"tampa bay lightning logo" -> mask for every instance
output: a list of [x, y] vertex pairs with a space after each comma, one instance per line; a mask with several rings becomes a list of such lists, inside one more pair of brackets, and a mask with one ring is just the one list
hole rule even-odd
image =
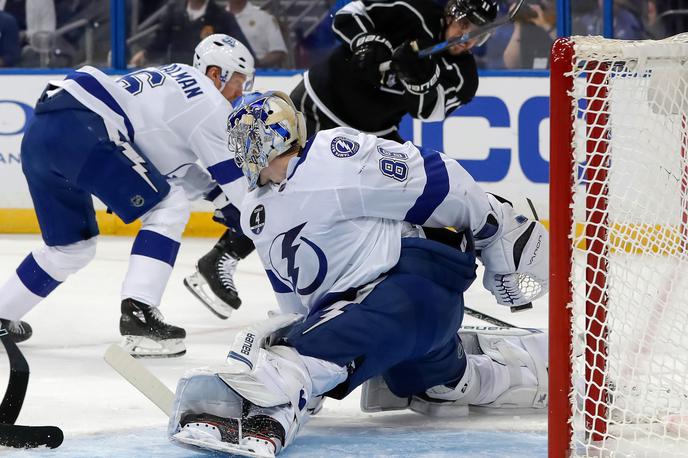
[[345, 137], [339, 136], [333, 139], [330, 146], [331, 151], [333, 155], [339, 158], [343, 158], [350, 157], [354, 155], [358, 152], [359, 148], [359, 144]]
[[231, 47], [235, 47], [236, 45], [236, 41], [234, 38], [227, 36], [222, 39], [222, 42], [226, 44]]
[[292, 290], [301, 295], [310, 295], [320, 287], [327, 273], [328, 266], [327, 259], [322, 249], [310, 240], [300, 235], [301, 231], [307, 223], [304, 223], [276, 236], [271, 245], [269, 255], [272, 271], [287, 284], [291, 286]]

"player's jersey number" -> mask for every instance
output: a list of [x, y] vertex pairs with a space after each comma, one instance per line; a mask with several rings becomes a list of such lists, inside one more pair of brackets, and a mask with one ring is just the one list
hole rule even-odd
[[160, 86], [164, 83], [165, 75], [160, 72], [146, 69], [147, 70], [142, 70], [131, 73], [122, 77], [118, 81], [130, 94], [137, 95], [141, 93], [146, 85], [152, 88]]
[[402, 161], [387, 158], [379, 159], [379, 166], [381, 173], [387, 177], [392, 178], [398, 181], [402, 182], [406, 180], [408, 176], [408, 167], [406, 163]]

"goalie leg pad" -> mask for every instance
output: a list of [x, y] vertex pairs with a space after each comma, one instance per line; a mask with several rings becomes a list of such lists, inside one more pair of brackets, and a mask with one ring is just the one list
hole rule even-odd
[[514, 413], [514, 408], [527, 413], [547, 406], [548, 375], [547, 370], [547, 334], [540, 331], [516, 328], [495, 328], [488, 330], [475, 328], [470, 330], [461, 330], [460, 335], [468, 358], [466, 370], [461, 378], [455, 383], [435, 386], [412, 398], [409, 407], [416, 412], [436, 416], [454, 416], [467, 414], [469, 404], [474, 409], [498, 412], [502, 409], [510, 409], [509, 413]]
[[[173, 405], [173, 410], [168, 427], [168, 435], [173, 443], [182, 447], [223, 452], [239, 456], [272, 457], [281, 449], [284, 433], [282, 426], [273, 419], [271, 429], [255, 423], [263, 418], [257, 415], [247, 416], [254, 407], [226, 384], [214, 369], [195, 369], [186, 373], [178, 384]], [[277, 437], [266, 439], [271, 431], [278, 431]]]
[[400, 397], [391, 392], [382, 376], [378, 376], [368, 380], [362, 385], [362, 389], [360, 401], [360, 407], [362, 411], [367, 413], [387, 411], [403, 410], [410, 407], [411, 397]]
[[511, 330], [482, 331], [460, 332], [462, 340], [469, 342], [473, 340], [483, 355], [469, 355], [469, 364], [474, 367], [479, 376], [480, 391], [473, 396], [467, 396], [462, 400], [468, 404], [494, 408], [543, 408], [547, 406], [548, 379], [548, 368], [547, 333], [515, 328]]
[[[196, 370], [188, 374], [179, 382], [168, 432], [173, 441], [181, 445], [232, 453], [242, 456], [273, 456], [292, 442], [302, 424], [307, 421], [309, 414], [309, 403], [317, 394], [313, 390], [328, 390], [346, 378], [347, 370], [332, 363], [301, 356], [292, 347], [274, 346], [267, 348], [252, 349], [248, 358], [243, 358], [248, 365], [232, 364], [213, 369]], [[255, 335], [260, 336], [275, 327], [266, 326], [264, 332], [254, 329]]]

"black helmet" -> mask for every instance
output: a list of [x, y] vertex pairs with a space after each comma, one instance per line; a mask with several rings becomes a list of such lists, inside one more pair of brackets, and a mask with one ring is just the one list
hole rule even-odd
[[496, 17], [498, 8], [495, 0], [449, 0], [445, 6], [445, 15], [457, 20], [466, 18], [472, 23], [478, 26], [483, 26], [493, 21]]

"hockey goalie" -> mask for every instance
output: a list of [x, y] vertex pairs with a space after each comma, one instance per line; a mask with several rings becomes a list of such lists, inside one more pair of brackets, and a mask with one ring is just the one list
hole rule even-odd
[[190, 372], [179, 382], [168, 434], [176, 444], [249, 456], [273, 457], [290, 444], [311, 414], [317, 411], [322, 397], [342, 398], [363, 384], [362, 407], [366, 412], [408, 408], [427, 415], [466, 414], [469, 406], [498, 409], [541, 409], [547, 405], [547, 334], [523, 329], [458, 334], [463, 318], [463, 294], [476, 277], [476, 258], [485, 266], [483, 284], [501, 305], [524, 305], [547, 292], [548, 238], [544, 226], [517, 213], [509, 203], [484, 192], [458, 163], [441, 153], [383, 139], [348, 128], [321, 131], [306, 143], [303, 117], [284, 93], [255, 93], [228, 118], [229, 146], [251, 189], [241, 205], [241, 229], [253, 240], [277, 297], [281, 313], [244, 330], [236, 338], [224, 366]]

